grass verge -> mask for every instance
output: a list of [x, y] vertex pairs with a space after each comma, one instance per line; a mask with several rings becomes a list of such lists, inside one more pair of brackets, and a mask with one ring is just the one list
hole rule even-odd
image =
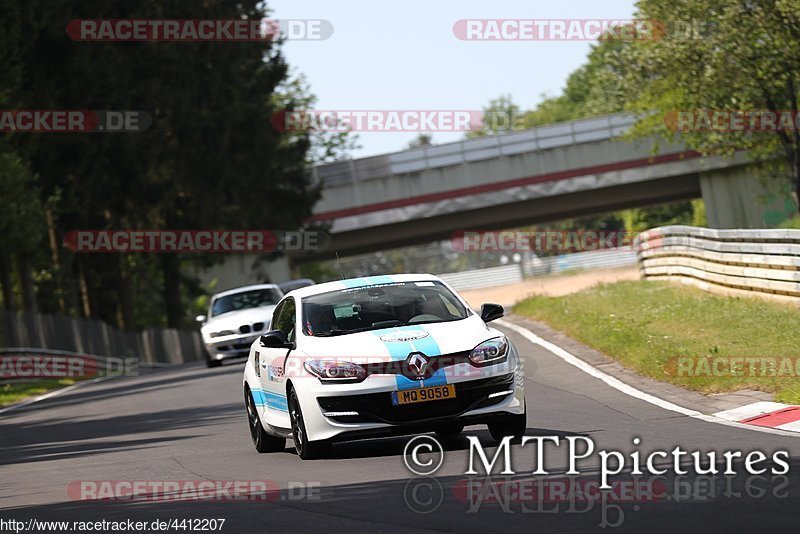
[[516, 314], [541, 321], [596, 349], [643, 375], [705, 393], [752, 389], [775, 393], [775, 401], [800, 404], [800, 344], [797, 340], [800, 329], [800, 310], [784, 304], [753, 299], [718, 296], [691, 287], [662, 282], [622, 281], [559, 297], [534, 296], [518, 303], [513, 309]]
[[23, 383], [12, 383], [0, 384], [0, 407], [6, 406], [20, 402], [30, 397], [41, 395], [50, 391], [74, 384], [76, 380], [70, 379], [44, 379], [35, 381]]

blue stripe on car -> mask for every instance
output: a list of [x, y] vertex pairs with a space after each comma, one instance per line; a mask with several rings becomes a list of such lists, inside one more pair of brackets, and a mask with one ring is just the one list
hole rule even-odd
[[373, 276], [353, 279], [343, 280], [341, 282], [345, 287], [349, 289], [373, 285], [395, 283], [391, 276], [385, 275], [380, 275], [378, 276]]
[[[387, 348], [393, 361], [405, 361], [411, 352], [421, 352], [427, 356], [434, 357], [441, 355], [441, 351], [434, 338], [430, 334], [423, 338], [412, 341], [383, 341]], [[442, 385], [447, 383], [446, 375], [444, 369], [440, 369], [428, 380], [412, 380], [400, 374], [395, 375], [398, 390], [418, 388], [428, 386]], [[390, 329], [394, 332], [428, 332], [420, 325], [409, 325]], [[372, 332], [379, 337], [386, 334], [386, 329]]]
[[273, 409], [281, 411], [288, 411], [287, 398], [283, 395], [259, 389], [254, 389], [251, 391], [254, 401], [257, 406], [266, 406], [270, 409]]

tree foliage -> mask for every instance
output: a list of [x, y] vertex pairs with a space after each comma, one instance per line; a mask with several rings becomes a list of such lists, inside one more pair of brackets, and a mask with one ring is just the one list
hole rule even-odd
[[[668, 114], [678, 111], [712, 110], [733, 111], [762, 110], [798, 110], [800, 90], [800, 0], [639, 0], [637, 17], [668, 22], [661, 38], [630, 43], [623, 49], [628, 71], [620, 78], [627, 98], [626, 108], [643, 116], [633, 133], [638, 136], [658, 133], [668, 138], [674, 137], [675, 131], [669, 125]], [[796, 190], [800, 185], [800, 130], [785, 132], [720, 131], [702, 132], [680, 132], [681, 140], [689, 147], [707, 154], [730, 154], [737, 150], [747, 150], [755, 160], [777, 162]], [[689, 22], [693, 31], [670, 31], [672, 21]]]
[[[259, 19], [269, 16], [265, 4], [257, 0], [135, 0], [13, 0], [6, 3], [0, 51], [5, 70], [0, 86], [0, 106], [4, 109], [74, 109], [145, 110], [152, 118], [150, 129], [139, 133], [7, 134], [10, 150], [20, 158], [15, 180], [26, 180], [23, 167], [38, 177], [36, 189], [29, 187], [27, 192], [42, 203], [48, 200], [58, 241], [69, 231], [79, 229], [199, 229], [300, 228], [320, 193], [310, 184], [307, 155], [312, 142], [307, 135], [289, 136], [271, 127], [270, 118], [277, 108], [274, 96], [288, 79], [288, 67], [276, 42], [78, 42], [69, 39], [64, 27], [72, 19], [158, 18]], [[33, 269], [63, 270], [62, 289], [69, 294], [67, 310], [120, 323], [127, 328], [164, 324], [171, 326], [185, 324], [188, 306], [201, 290], [185, 269], [190, 262], [207, 266], [222, 259], [222, 255], [72, 254], [61, 248], [58, 265], [40, 264]], [[3, 212], [0, 224], [21, 225]]]

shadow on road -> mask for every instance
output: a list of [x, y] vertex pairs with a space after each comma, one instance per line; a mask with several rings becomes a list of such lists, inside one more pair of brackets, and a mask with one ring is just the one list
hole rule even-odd
[[[144, 446], [197, 437], [201, 428], [223, 422], [229, 422], [232, 417], [240, 417], [244, 423], [245, 417], [242, 403], [233, 403], [215, 407], [212, 411], [207, 407], [173, 409], [124, 415], [110, 415], [104, 418], [84, 420], [68, 419], [49, 419], [11, 425], [4, 431], [3, 446], [0, 450], [0, 465], [16, 464], [57, 459], [59, 455], [70, 458], [140, 448]], [[133, 440], [125, 438], [137, 434], [148, 434], [176, 430], [193, 430], [184, 436], [165, 436], [161, 435]], [[115, 438], [102, 443], [97, 440]]]
[[[442, 532], [595, 532], [599, 531], [660, 533], [689, 532], [789, 532], [797, 525], [796, 513], [800, 500], [800, 481], [797, 476], [715, 475], [668, 475], [656, 476], [622, 474], [610, 479], [614, 489], [604, 492], [589, 490], [598, 483], [596, 475], [569, 477], [556, 473], [544, 479], [525, 475], [510, 477], [416, 477], [368, 483], [322, 486], [311, 480], [302, 481], [293, 489], [255, 493], [246, 500], [227, 499], [176, 501], [174, 494], [157, 501], [73, 501], [4, 510], [4, 518], [71, 521], [128, 520], [152, 522], [157, 519], [225, 519], [225, 531], [244, 532], [256, 529], [274, 532], [328, 532], [348, 530], [386, 534], [414, 529]], [[793, 458], [792, 472], [798, 473], [800, 462]]]
[[52, 400], [48, 400], [35, 404], [28, 408], [8, 414], [4, 419], [9, 420], [16, 416], [25, 414], [32, 410], [45, 408], [55, 402], [61, 407], [79, 405], [86, 402], [92, 402], [134, 394], [138, 394], [168, 389], [177, 385], [185, 384], [189, 381], [200, 381], [221, 376], [238, 375], [242, 373], [241, 365], [229, 364], [217, 369], [208, 369], [194, 364], [189, 366], [181, 366], [177, 369], [151, 371], [136, 377], [120, 377], [68, 393]]
[[[406, 445], [413, 435], [389, 437], [335, 443], [327, 459], [360, 459], [396, 456], [402, 456]], [[474, 427], [467, 427], [462, 435], [446, 438], [438, 438], [445, 451], [467, 450], [470, 446], [466, 435], [477, 436], [482, 447], [491, 447], [497, 444], [488, 431], [482, 424]], [[586, 434], [536, 428], [527, 428], [525, 435], [530, 436], [558, 436], [562, 438], [569, 436], [585, 436]], [[285, 452], [291, 454], [297, 454], [290, 442]]]

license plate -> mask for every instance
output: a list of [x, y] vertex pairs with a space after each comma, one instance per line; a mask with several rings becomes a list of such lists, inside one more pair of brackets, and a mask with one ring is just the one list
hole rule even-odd
[[391, 393], [393, 405], [400, 405], [440, 400], [455, 398], [456, 394], [454, 385], [444, 385], [410, 389]]

